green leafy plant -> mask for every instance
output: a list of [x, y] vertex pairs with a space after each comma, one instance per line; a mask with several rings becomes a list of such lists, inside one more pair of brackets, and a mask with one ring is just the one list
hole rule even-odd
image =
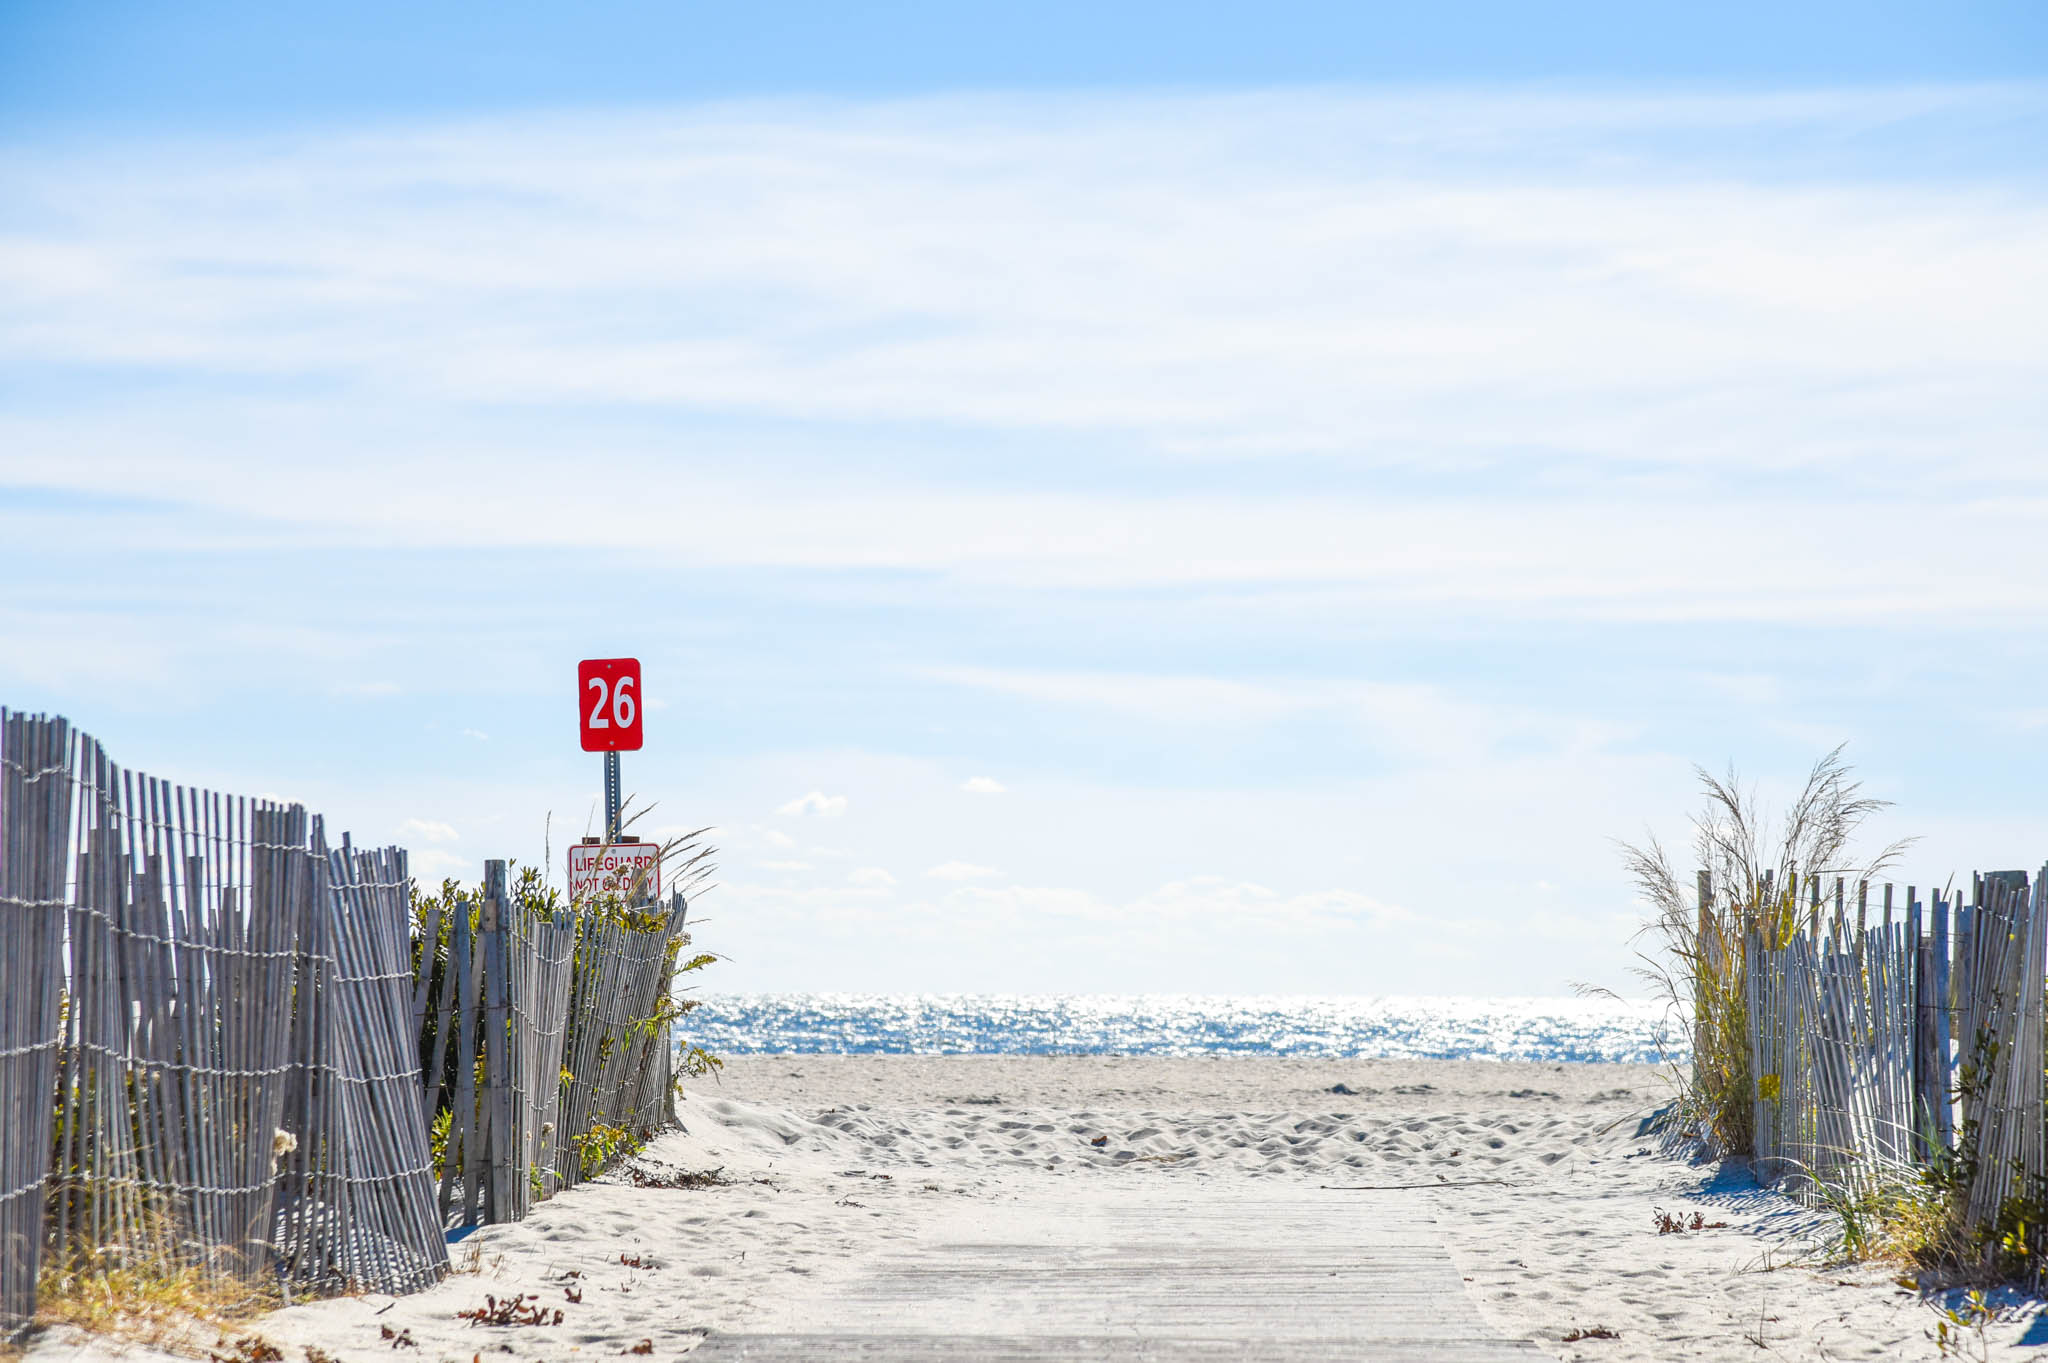
[[589, 1130], [573, 1137], [572, 1142], [578, 1151], [583, 1172], [586, 1177], [591, 1176], [619, 1157], [636, 1152], [642, 1143], [624, 1128], [597, 1122]]
[[680, 1077], [702, 1078], [711, 1076], [723, 1068], [724, 1060], [700, 1046], [692, 1046], [680, 1056], [677, 1068], [678, 1079], [677, 1092], [680, 1097]]
[[1987, 1327], [1997, 1316], [1981, 1289], [1972, 1289], [1958, 1302], [1938, 1304], [1939, 1318], [1934, 1330], [1928, 1332], [1929, 1338], [1936, 1343], [1941, 1357], [1988, 1361], [1992, 1357]]
[[448, 1137], [452, 1122], [452, 1110], [444, 1107], [434, 1115], [429, 1127], [429, 1146], [434, 1172], [438, 1178], [443, 1172], [446, 1166]]

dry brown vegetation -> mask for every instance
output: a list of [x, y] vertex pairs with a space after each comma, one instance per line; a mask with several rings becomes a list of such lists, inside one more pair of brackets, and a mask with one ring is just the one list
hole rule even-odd
[[109, 1266], [66, 1266], [46, 1269], [39, 1280], [35, 1326], [41, 1329], [69, 1327], [196, 1357], [219, 1342], [222, 1331], [283, 1304], [282, 1295], [273, 1284], [254, 1284], [204, 1265], [151, 1258]]

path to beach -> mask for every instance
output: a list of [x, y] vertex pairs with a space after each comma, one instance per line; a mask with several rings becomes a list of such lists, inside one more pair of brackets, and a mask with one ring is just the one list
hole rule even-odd
[[1408, 1192], [1190, 1188], [1153, 1179], [1075, 1197], [1050, 1182], [994, 1206], [955, 1207], [926, 1226], [916, 1243], [885, 1253], [852, 1279], [776, 1304], [746, 1333], [714, 1334], [695, 1357], [777, 1363], [854, 1359], [933, 1363], [945, 1360], [1231, 1360], [1318, 1363], [1539, 1359], [1533, 1345], [1506, 1343], [1483, 1324], [1419, 1195]]
[[[722, 1081], [696, 1087], [680, 1109], [688, 1131], [662, 1136], [627, 1167], [539, 1205], [524, 1223], [480, 1228], [455, 1246], [458, 1272], [426, 1293], [338, 1298], [279, 1311], [246, 1327], [293, 1363], [581, 1363], [598, 1360], [983, 1359], [1580, 1359], [1607, 1362], [1936, 1359], [1932, 1313], [1884, 1267], [1799, 1264], [1828, 1219], [1754, 1187], [1739, 1169], [1664, 1160], [1635, 1134], [1640, 1116], [1666, 1096], [1657, 1070], [1625, 1065], [1236, 1058], [735, 1056]], [[51, 1336], [36, 1344], [29, 1363], [79, 1363], [119, 1356], [111, 1340]], [[1993, 1332], [1993, 1357], [2028, 1357], [2046, 1322], [2012, 1319]], [[542, 1324], [476, 1325], [466, 1313], [511, 1299]], [[1424, 1192], [1337, 1191], [1326, 1184], [1431, 1184]], [[210, 1334], [185, 1356], [235, 1356]], [[1659, 1233], [1658, 1211], [1685, 1222], [1701, 1228]]]

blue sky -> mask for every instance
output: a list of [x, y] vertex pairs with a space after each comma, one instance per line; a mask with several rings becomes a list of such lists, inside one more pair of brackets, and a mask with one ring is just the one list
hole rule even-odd
[[2048, 57], [2048, 13], [2031, 0], [1985, 3], [1816, 0], [1794, 5], [1743, 0], [1707, 6], [1623, 2], [1532, 4], [1487, 0], [1424, 6], [1276, 0], [1256, 5], [1203, 3], [847, 4], [456, 3], [258, 4], [205, 0], [169, 7], [140, 0], [80, 0], [57, 6], [11, 0], [0, 9], [0, 112], [32, 129], [162, 124], [236, 126], [275, 118], [337, 120], [807, 93], [867, 98], [998, 89], [1235, 88], [1369, 82], [1684, 81], [1717, 85], [1914, 83], [2038, 78]]
[[2048, 34], [2039, 6], [1737, 6], [1644, 19], [1635, 7], [1225, 8], [817, 9], [259, 7], [0, 7], [0, 702], [68, 713], [128, 762], [177, 779], [305, 799], [363, 838], [405, 841], [423, 872], [461, 874], [584, 831], [599, 773], [573, 739], [574, 661], [633, 652], [647, 665], [649, 749], [626, 763], [665, 828], [717, 824], [727, 854], [704, 940], [729, 954], [728, 987], [1560, 993], [1575, 979], [1624, 984], [1633, 909], [1607, 838], [1683, 831], [1691, 762], [1737, 763], [1775, 793], [1839, 740], [1896, 809], [1881, 834], [1923, 834], [1909, 880], [2048, 857], [2044, 432], [2048, 434]]

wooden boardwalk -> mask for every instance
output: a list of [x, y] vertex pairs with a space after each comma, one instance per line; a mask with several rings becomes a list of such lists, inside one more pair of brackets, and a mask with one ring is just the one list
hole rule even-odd
[[881, 1256], [863, 1271], [776, 1311], [761, 1333], [713, 1334], [694, 1354], [702, 1363], [864, 1360], [915, 1363], [1063, 1360], [1240, 1360], [1277, 1363], [1488, 1363], [1546, 1358], [1530, 1342], [1501, 1340], [1480, 1320], [1418, 1194], [1341, 1192], [1295, 1186], [1243, 1190], [1205, 1181], [1139, 1177], [1119, 1187], [1054, 1180], [1012, 1202], [961, 1207], [940, 1220], [914, 1246]]

